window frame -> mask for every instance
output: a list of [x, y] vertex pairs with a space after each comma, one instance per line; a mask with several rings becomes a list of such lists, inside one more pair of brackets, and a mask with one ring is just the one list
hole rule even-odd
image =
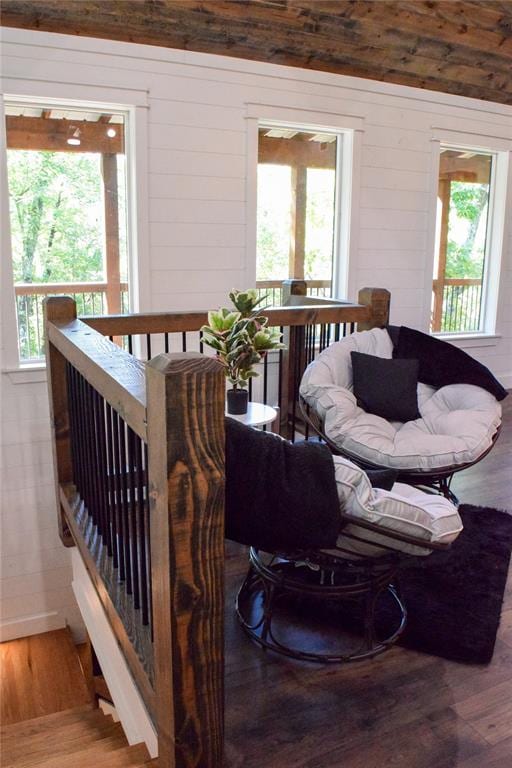
[[[507, 207], [512, 199], [512, 176], [510, 172], [512, 145], [512, 141], [501, 137], [463, 132], [442, 128], [434, 128], [432, 132], [431, 192], [429, 211], [430, 224], [427, 251], [425, 279], [425, 302], [424, 327], [431, 335], [451, 341], [460, 341], [462, 346], [488, 345], [497, 343], [500, 337], [496, 330], [501, 271], [505, 247], [508, 237], [508, 229], [511, 225], [506, 216]], [[488, 154], [493, 157], [490, 182], [487, 238], [482, 285], [481, 314], [480, 327], [479, 331], [435, 332], [430, 331], [432, 286], [433, 281], [437, 230], [437, 201], [441, 151], [440, 147]]]
[[1, 286], [1, 372], [9, 374], [12, 383], [25, 383], [29, 381], [42, 381], [46, 367], [45, 360], [22, 361], [19, 356], [15, 293], [14, 289], [7, 167], [5, 104], [18, 104], [51, 106], [55, 109], [74, 109], [104, 112], [109, 109], [125, 116], [125, 149], [127, 160], [126, 186], [127, 218], [127, 246], [130, 311], [150, 310], [150, 278], [141, 261], [140, 255], [148, 253], [149, 231], [147, 140], [147, 91], [119, 92], [109, 88], [89, 88], [73, 87], [73, 98], [67, 98], [67, 87], [61, 96], [47, 95], [45, 84], [35, 83], [32, 89], [23, 89], [23, 94], [17, 93], [15, 88], [7, 88], [0, 101], [0, 186], [3, 194], [0, 206], [0, 218], [2, 222]]
[[246, 257], [245, 284], [256, 284], [257, 236], [257, 179], [258, 157], [258, 131], [260, 127], [294, 128], [302, 131], [335, 133], [340, 140], [338, 146], [336, 168], [335, 228], [333, 255], [333, 298], [355, 299], [356, 289], [354, 264], [357, 251], [357, 215], [359, 198], [362, 137], [364, 130], [364, 117], [336, 114], [320, 111], [312, 111], [274, 105], [248, 103], [246, 107], [247, 134], [246, 219]]

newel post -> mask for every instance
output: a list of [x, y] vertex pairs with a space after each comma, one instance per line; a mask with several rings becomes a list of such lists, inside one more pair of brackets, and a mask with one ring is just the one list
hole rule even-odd
[[287, 306], [291, 304], [290, 299], [291, 296], [300, 296], [305, 297], [307, 294], [307, 282], [302, 279], [287, 279], [282, 282], [282, 302], [283, 306]]
[[75, 301], [71, 297], [60, 296], [46, 298], [43, 302], [45, 333], [45, 348], [51, 431], [52, 435], [52, 446], [56, 500], [58, 507], [58, 524], [60, 537], [64, 545], [68, 547], [74, 546], [74, 542], [70, 533], [60, 501], [60, 485], [73, 482], [73, 475], [70, 434], [70, 423], [66, 369], [66, 360], [62, 353], [50, 342], [48, 324], [64, 325], [73, 321], [77, 317]]
[[159, 765], [165, 768], [221, 768], [223, 752], [224, 700], [224, 516], [225, 440], [224, 425], [225, 381], [222, 369], [217, 360], [195, 353], [182, 354], [159, 354], [146, 366], [149, 463], [149, 478], [156, 710], [159, 745]]
[[369, 330], [373, 328], [381, 328], [389, 324], [390, 300], [391, 294], [387, 289], [366, 287], [359, 290], [358, 297], [358, 303], [370, 307], [370, 317], [368, 321], [364, 322], [358, 322], [358, 331], [365, 330]]

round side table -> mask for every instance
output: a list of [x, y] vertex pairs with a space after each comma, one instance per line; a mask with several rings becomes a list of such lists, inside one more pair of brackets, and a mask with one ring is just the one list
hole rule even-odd
[[226, 413], [228, 417], [236, 420], [246, 425], [253, 427], [260, 427], [272, 424], [277, 417], [277, 411], [271, 406], [256, 402], [249, 401], [247, 413], [238, 415]]

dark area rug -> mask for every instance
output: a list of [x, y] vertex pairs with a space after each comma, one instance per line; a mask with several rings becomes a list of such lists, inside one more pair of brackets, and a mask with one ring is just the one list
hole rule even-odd
[[[491, 660], [498, 630], [512, 547], [512, 514], [489, 508], [461, 505], [459, 510], [465, 529], [447, 552], [435, 552], [426, 558], [415, 558], [402, 572], [401, 585], [408, 611], [408, 625], [399, 643], [405, 647], [459, 662], [484, 664]], [[384, 606], [378, 624], [387, 625], [391, 617]]]

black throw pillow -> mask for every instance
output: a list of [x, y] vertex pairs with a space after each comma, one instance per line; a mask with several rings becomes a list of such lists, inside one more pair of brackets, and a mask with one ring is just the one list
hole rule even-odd
[[419, 361], [418, 381], [438, 388], [451, 384], [462, 383], [476, 385], [486, 390], [495, 396], [498, 401], [502, 400], [508, 395], [507, 391], [486, 367], [459, 348], [445, 341], [408, 327], [401, 326], [397, 341], [394, 347], [393, 358], [397, 360], [402, 359], [413, 358]]
[[369, 413], [380, 416], [388, 420], [404, 422], [420, 418], [417, 399], [418, 367], [418, 360], [408, 359], [389, 359], [352, 351], [353, 392], [359, 406]]

